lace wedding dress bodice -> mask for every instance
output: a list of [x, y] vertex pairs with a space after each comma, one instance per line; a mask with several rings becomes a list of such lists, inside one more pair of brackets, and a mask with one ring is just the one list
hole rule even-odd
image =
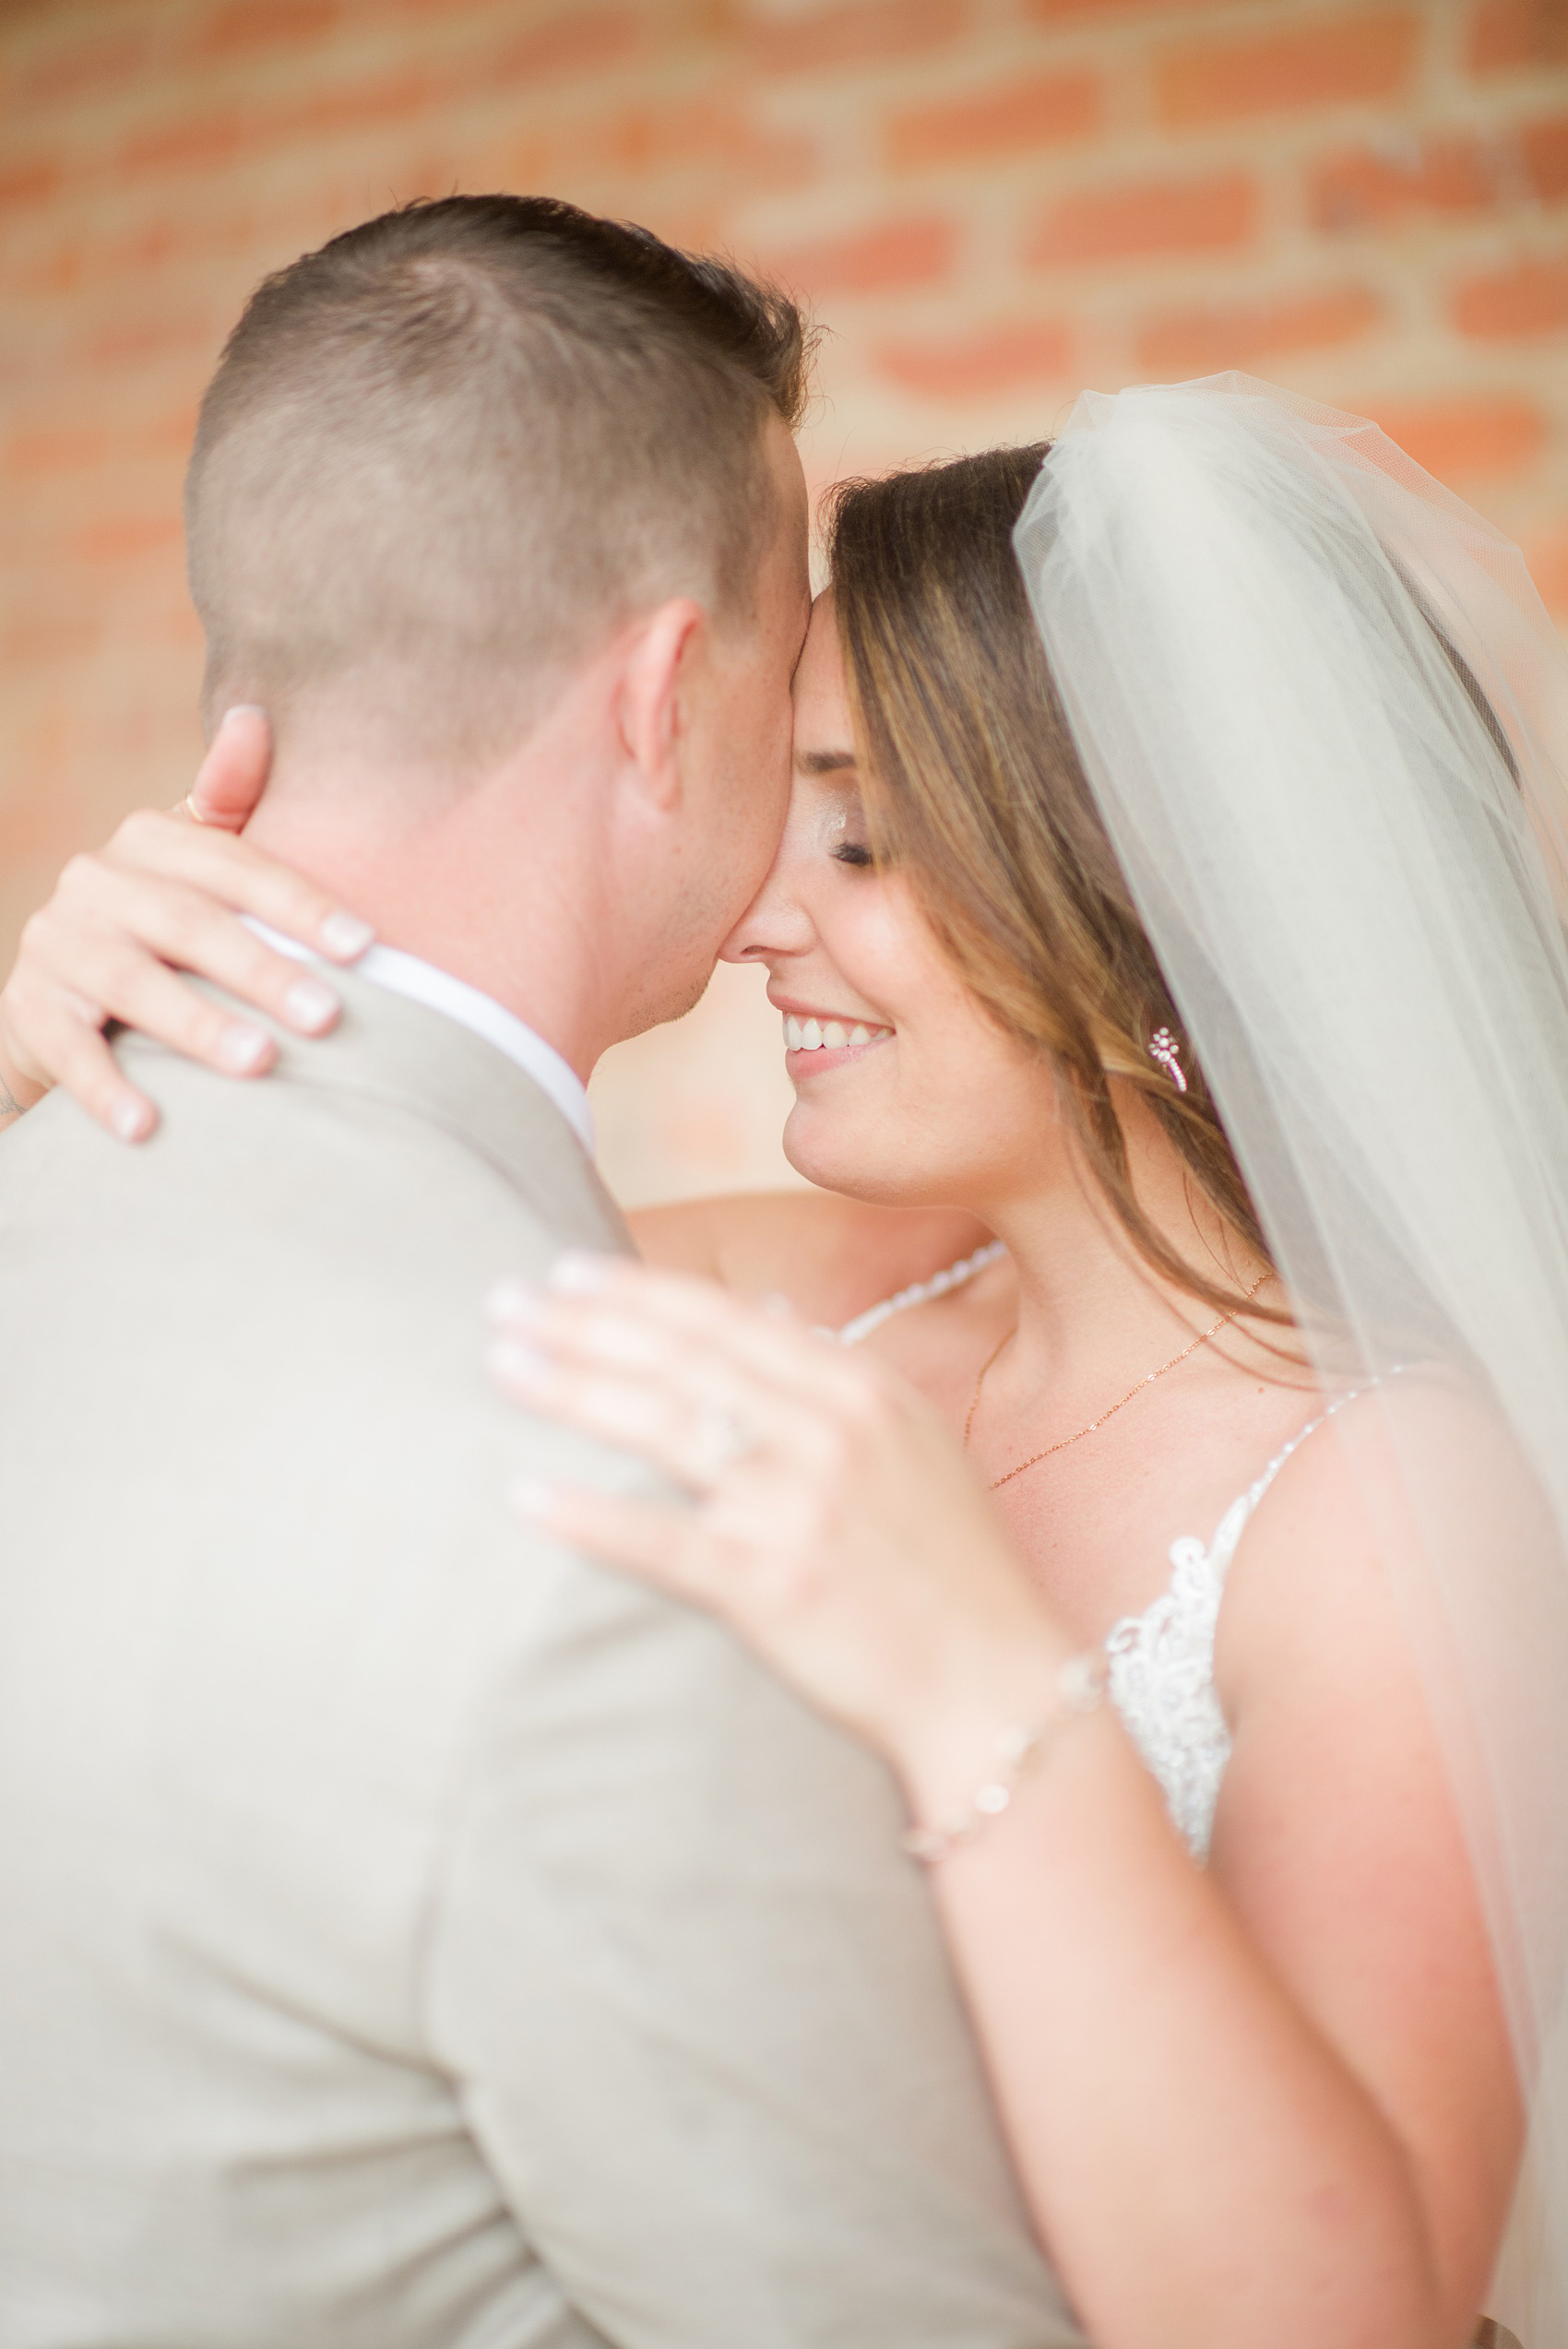
[[[1229, 1570], [1244, 1530], [1266, 1491], [1294, 1453], [1333, 1416], [1367, 1390], [1359, 1386], [1341, 1394], [1300, 1430], [1226, 1512], [1208, 1544], [1190, 1535], [1172, 1542], [1169, 1553], [1172, 1572], [1168, 1587], [1141, 1613], [1119, 1619], [1106, 1639], [1109, 1693], [1140, 1756], [1161, 1787], [1171, 1819], [1197, 1860], [1207, 1857], [1220, 1787], [1232, 1743], [1214, 1681], [1216, 1631]], [[836, 1333], [841, 1344], [857, 1345], [893, 1314], [963, 1286], [1004, 1252], [996, 1242], [928, 1282], [914, 1284]]]
[[1171, 1818], [1196, 1858], [1206, 1859], [1220, 1786], [1232, 1745], [1215, 1684], [1214, 1659], [1217, 1627], [1226, 1580], [1241, 1537], [1259, 1503], [1289, 1458], [1314, 1432], [1370, 1388], [1364, 1384], [1344, 1392], [1301, 1428], [1229, 1508], [1206, 1547], [1197, 1537], [1182, 1536], [1170, 1546], [1171, 1581], [1144, 1612], [1119, 1619], [1106, 1639], [1109, 1691], [1135, 1747], [1162, 1788]]

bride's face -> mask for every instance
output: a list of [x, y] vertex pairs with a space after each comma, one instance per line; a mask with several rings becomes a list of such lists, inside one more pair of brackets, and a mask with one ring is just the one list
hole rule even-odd
[[815, 1183], [885, 1204], [957, 1204], [983, 1212], [1022, 1184], [1035, 1190], [1059, 1148], [1051, 1077], [1038, 1055], [1007, 1034], [967, 987], [942, 949], [904, 876], [871, 864], [841, 653], [829, 594], [818, 599], [794, 682], [793, 789], [784, 835], [769, 877], [723, 948], [726, 960], [764, 962], [797, 1097], [783, 1137], [790, 1162]]

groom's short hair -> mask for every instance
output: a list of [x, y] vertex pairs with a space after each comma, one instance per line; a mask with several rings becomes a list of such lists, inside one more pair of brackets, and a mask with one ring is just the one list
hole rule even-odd
[[676, 593], [693, 594], [721, 621], [747, 608], [777, 502], [763, 426], [770, 414], [795, 427], [805, 401], [811, 338], [794, 303], [718, 260], [688, 256], [638, 228], [600, 219], [556, 199], [493, 195], [411, 204], [350, 231], [263, 281], [233, 330], [202, 406], [185, 490], [191, 590], [208, 636], [208, 717], [239, 698], [267, 704], [279, 728], [347, 696], [381, 712], [409, 748], [442, 758], [484, 756], [537, 716], [554, 679], [621, 619]]

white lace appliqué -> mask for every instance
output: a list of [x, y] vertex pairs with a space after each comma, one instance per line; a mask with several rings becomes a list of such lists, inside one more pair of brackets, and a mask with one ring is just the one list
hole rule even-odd
[[[1192, 1536], [1176, 1540], [1169, 1551], [1173, 1575], [1166, 1590], [1142, 1614], [1119, 1619], [1105, 1641], [1110, 1695], [1141, 1757], [1161, 1787], [1173, 1821], [1197, 1860], [1207, 1859], [1219, 1790], [1231, 1750], [1231, 1739], [1214, 1682], [1214, 1657], [1217, 1625], [1228, 1573], [1243, 1531], [1265, 1492], [1295, 1451], [1340, 1410], [1383, 1381], [1375, 1379], [1343, 1394], [1295, 1434], [1227, 1512], [1207, 1546]], [[1397, 1376], [1402, 1366], [1393, 1366], [1384, 1376]]]
[[1196, 1858], [1206, 1858], [1220, 1785], [1232, 1747], [1214, 1682], [1214, 1643], [1227, 1571], [1253, 1505], [1250, 1494], [1233, 1504], [1207, 1548], [1198, 1537], [1182, 1537], [1170, 1546], [1172, 1578], [1168, 1587], [1142, 1615], [1121, 1619], [1106, 1640], [1110, 1694], [1144, 1762], [1161, 1785], [1172, 1820]]

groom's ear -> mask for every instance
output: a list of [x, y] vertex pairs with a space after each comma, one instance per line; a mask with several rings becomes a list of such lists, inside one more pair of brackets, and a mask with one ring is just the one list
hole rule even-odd
[[624, 755], [637, 771], [649, 800], [662, 812], [676, 806], [682, 793], [682, 745], [690, 722], [690, 700], [695, 670], [700, 664], [709, 623], [702, 606], [692, 598], [678, 598], [660, 606], [636, 624], [616, 692], [616, 717]]

